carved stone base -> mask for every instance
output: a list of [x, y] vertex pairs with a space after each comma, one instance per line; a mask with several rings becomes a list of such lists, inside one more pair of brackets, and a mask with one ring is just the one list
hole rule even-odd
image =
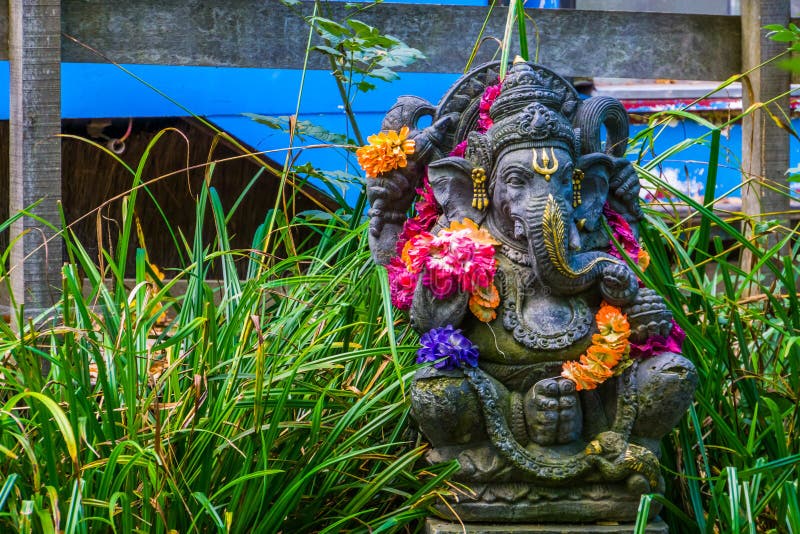
[[[522, 523], [555, 522], [594, 523], [601, 521], [635, 522], [642, 491], [634, 491], [622, 484], [609, 484], [589, 483], [579, 486], [565, 488], [536, 486], [531, 484], [510, 482], [489, 484], [472, 484], [460, 494], [449, 498], [447, 504], [435, 505], [436, 514], [448, 521]], [[662, 507], [653, 501], [649, 518], [654, 519]]]
[[[629, 523], [616, 525], [594, 524], [488, 524], [451, 522], [430, 518], [426, 522], [426, 534], [498, 534], [502, 533], [525, 534], [633, 534], [635, 525]], [[669, 530], [667, 525], [659, 517], [648, 524], [645, 530], [645, 534], [668, 534]]]

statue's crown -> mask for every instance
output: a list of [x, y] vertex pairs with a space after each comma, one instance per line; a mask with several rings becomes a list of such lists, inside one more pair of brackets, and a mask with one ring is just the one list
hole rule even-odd
[[519, 57], [517, 57], [503, 82], [501, 91], [491, 107], [490, 114], [495, 122], [518, 112], [521, 103], [539, 102], [554, 109], [560, 109], [564, 97], [548, 85], [540, 73], [535, 70], [532, 66]]
[[561, 147], [576, 155], [578, 148], [578, 139], [570, 121], [565, 114], [564, 105], [567, 96], [561, 79], [547, 78], [543, 71], [538, 71], [530, 64], [517, 57], [502, 84], [502, 89], [490, 109], [493, 125], [487, 133], [491, 139], [495, 154], [506, 148], [514, 146], [540, 147], [545, 146]]

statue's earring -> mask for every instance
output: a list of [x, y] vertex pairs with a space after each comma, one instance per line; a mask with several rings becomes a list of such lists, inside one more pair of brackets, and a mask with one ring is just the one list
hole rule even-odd
[[486, 188], [486, 170], [482, 167], [474, 167], [471, 172], [471, 176], [473, 184], [473, 192], [472, 207], [482, 211], [487, 208], [489, 203]]
[[584, 177], [584, 172], [579, 169], [575, 169], [573, 175], [572, 179], [573, 191], [573, 208], [576, 208], [581, 205], [582, 201], [581, 194], [582, 181]]

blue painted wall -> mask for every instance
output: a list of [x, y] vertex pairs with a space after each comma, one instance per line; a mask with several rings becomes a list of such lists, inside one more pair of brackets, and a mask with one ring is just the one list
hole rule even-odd
[[[256, 149], [264, 151], [274, 160], [283, 162], [289, 142], [287, 135], [257, 123], [241, 114], [252, 113], [277, 116], [294, 114], [301, 81], [301, 71], [291, 70], [125, 65], [127, 72], [113, 65], [64, 63], [62, 67], [62, 117], [67, 118], [139, 117], [201, 115]], [[399, 95], [414, 94], [436, 103], [458, 75], [407, 73], [394, 83], [379, 83], [377, 90], [354, 97], [352, 104], [358, 116], [359, 127], [365, 136], [378, 131], [383, 114]], [[334, 83], [329, 73], [322, 71], [308, 71], [300, 105], [300, 119], [310, 120], [332, 131], [349, 134], [347, 121]], [[663, 165], [660, 170], [664, 176], [694, 194], [702, 195], [704, 188], [708, 147], [694, 146]], [[724, 136], [716, 195], [741, 196], [737, 188], [740, 182], [739, 161], [741, 138], [740, 127], [734, 126]], [[297, 163], [311, 162], [316, 167], [360, 174], [352, 155], [342, 150], [327, 148], [302, 150]], [[695, 123], [677, 122], [674, 127], [666, 128], [656, 143], [656, 152], [662, 151], [687, 137], [699, 137], [706, 131]], [[0, 119], [8, 119], [8, 62], [0, 62]], [[791, 166], [797, 166], [800, 161], [800, 143], [791, 139]], [[358, 192], [356, 187], [340, 184], [348, 199], [354, 200]], [[634, 125], [632, 134], [642, 128]]]

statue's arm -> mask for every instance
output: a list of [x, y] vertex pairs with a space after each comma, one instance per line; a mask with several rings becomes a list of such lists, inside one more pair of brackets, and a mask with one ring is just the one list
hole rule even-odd
[[625, 218], [638, 235], [637, 225], [644, 217], [640, 204], [639, 196], [641, 188], [638, 176], [631, 162], [624, 158], [614, 158], [613, 172], [609, 182], [608, 204]]

